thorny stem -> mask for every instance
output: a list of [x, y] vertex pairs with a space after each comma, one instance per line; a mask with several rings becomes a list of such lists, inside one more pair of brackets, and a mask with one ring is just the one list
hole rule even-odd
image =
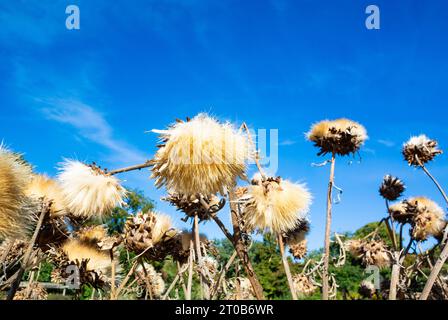
[[294, 285], [287, 257], [285, 254], [283, 239], [281, 234], [279, 234], [278, 237], [278, 242], [284, 268], [286, 274], [289, 287], [293, 300], [297, 300], [298, 299]]
[[327, 197], [326, 227], [325, 229], [324, 252], [324, 261], [322, 277], [322, 300], [329, 300], [329, 282], [328, 275], [330, 252], [330, 241], [331, 227], [332, 205], [332, 191], [334, 183], [335, 159], [335, 155], [333, 152], [331, 160], [331, 165]]
[[42, 202], [41, 211], [37, 224], [21, 264], [19, 271], [16, 275], [16, 278], [12, 284], [7, 296], [6, 300], [13, 300], [14, 297], [19, 287], [22, 278], [25, 271], [28, 266], [29, 262], [33, 249], [35, 243], [38, 236], [44, 220], [49, 211], [52, 204], [51, 202]]

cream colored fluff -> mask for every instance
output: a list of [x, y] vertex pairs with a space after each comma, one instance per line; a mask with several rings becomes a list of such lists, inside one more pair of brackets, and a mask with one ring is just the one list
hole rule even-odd
[[115, 207], [123, 205], [126, 194], [126, 190], [120, 185], [120, 181], [113, 176], [109, 176], [97, 171], [86, 165], [78, 161], [70, 160], [66, 160], [61, 166], [58, 179], [62, 188], [67, 205], [71, 213], [75, 216], [88, 218], [95, 217], [101, 217], [110, 213]]
[[31, 167], [23, 163], [19, 156], [7, 150], [0, 145], [0, 239], [9, 238], [26, 238], [31, 228], [32, 220], [32, 211], [26, 209], [28, 202], [25, 196], [25, 189], [31, 178], [32, 172]]
[[161, 134], [161, 138], [164, 143], [157, 152], [153, 160], [152, 177], [156, 179], [156, 187], [166, 186], [170, 193], [175, 193], [185, 195], [195, 195], [199, 193], [209, 195], [218, 193], [225, 194], [227, 190], [235, 185], [237, 178], [245, 178], [246, 163], [251, 157], [251, 147], [246, 137], [238, 132], [228, 123], [222, 124], [205, 114], [199, 114], [190, 121], [177, 123], [164, 131], [152, 130]]
[[26, 195], [34, 199], [38, 199], [43, 198], [52, 202], [50, 209], [50, 213], [52, 217], [61, 216], [67, 214], [67, 208], [64, 196], [61, 188], [58, 183], [54, 180], [44, 175], [33, 175], [33, 176], [30, 182], [27, 186], [25, 192]]
[[245, 197], [249, 197], [244, 213], [247, 224], [250, 229], [258, 229], [262, 231], [269, 230], [278, 234], [282, 232], [286, 232], [296, 227], [298, 222], [306, 219], [307, 214], [311, 203], [311, 195], [304, 185], [299, 184], [295, 184], [286, 180], [281, 180], [280, 183], [273, 181], [257, 185], [252, 185], [248, 187], [248, 193]]

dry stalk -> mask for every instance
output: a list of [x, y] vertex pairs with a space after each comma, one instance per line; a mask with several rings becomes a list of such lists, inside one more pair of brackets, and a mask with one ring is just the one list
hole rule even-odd
[[332, 191], [334, 183], [335, 160], [335, 153], [332, 154], [329, 182], [328, 186], [327, 201], [326, 225], [325, 229], [324, 252], [324, 261], [322, 277], [322, 296], [323, 300], [329, 300], [329, 281], [328, 274], [330, 254], [330, 240], [331, 230], [332, 208]]
[[283, 239], [282, 234], [278, 235], [278, 241], [280, 252], [282, 259], [282, 261], [287, 278], [288, 283], [291, 295], [294, 301], [298, 299], [297, 295], [292, 278], [292, 277], [287, 257], [285, 254]]

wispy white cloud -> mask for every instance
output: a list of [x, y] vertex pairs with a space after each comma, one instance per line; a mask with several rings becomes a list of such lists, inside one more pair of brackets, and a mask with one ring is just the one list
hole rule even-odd
[[115, 137], [112, 126], [107, 122], [104, 115], [99, 112], [89, 105], [77, 100], [51, 99], [37, 99], [35, 100], [43, 106], [39, 109], [47, 119], [55, 121], [70, 126], [75, 129], [78, 135], [105, 148], [109, 151], [108, 162], [124, 164], [134, 164], [142, 162], [146, 160], [145, 154], [136, 148], [121, 140]]
[[293, 145], [297, 143], [297, 141], [288, 139], [282, 141], [278, 144], [281, 146], [288, 146]]
[[392, 141], [388, 140], [378, 139], [377, 142], [387, 147], [394, 147], [395, 145], [396, 144]]

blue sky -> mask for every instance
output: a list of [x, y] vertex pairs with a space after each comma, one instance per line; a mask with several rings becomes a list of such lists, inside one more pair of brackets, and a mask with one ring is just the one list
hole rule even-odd
[[[326, 160], [316, 156], [317, 150], [303, 137], [312, 123], [326, 118], [349, 117], [366, 125], [370, 138], [361, 152], [361, 159], [338, 158], [336, 168], [336, 184], [344, 190], [341, 203], [335, 206], [333, 230], [339, 232], [355, 229], [384, 215], [384, 205], [376, 190], [384, 174], [391, 173], [404, 179], [408, 186], [407, 195], [427, 195], [443, 205], [442, 199], [422, 172], [408, 167], [401, 157], [400, 145], [412, 135], [423, 133], [439, 140], [442, 148], [447, 147], [446, 102], [448, 63], [448, 25], [446, 1], [397, 1], [249, 0], [245, 1], [181, 0], [112, 1], [0, 0], [0, 80], [1, 124], [0, 137], [10, 148], [24, 153], [40, 172], [54, 175], [56, 165], [65, 157], [97, 162], [111, 168], [143, 162], [154, 154], [157, 136], [143, 133], [153, 128], [163, 128], [174, 120], [206, 111], [222, 119], [240, 123], [245, 120], [253, 129], [279, 129], [279, 168], [277, 174], [295, 181], [306, 182], [315, 197], [311, 212], [312, 228], [310, 240], [312, 249], [321, 246], [323, 238], [328, 167], [312, 168], [311, 163]], [[164, 190], [156, 190], [146, 171], [121, 175], [127, 186], [138, 188], [157, 201], [159, 210], [172, 214], [179, 228], [186, 227], [172, 207], [159, 201]], [[377, 4], [381, 11], [381, 30], [365, 29], [365, 7], [370, 4]], [[81, 30], [67, 30], [65, 9], [68, 4], [78, 4], [81, 14]], [[446, 155], [441, 155], [429, 167], [443, 184], [448, 181]], [[213, 238], [219, 235], [218, 229], [209, 222], [201, 228]], [[222, 211], [222, 218], [228, 222], [228, 211]]]

